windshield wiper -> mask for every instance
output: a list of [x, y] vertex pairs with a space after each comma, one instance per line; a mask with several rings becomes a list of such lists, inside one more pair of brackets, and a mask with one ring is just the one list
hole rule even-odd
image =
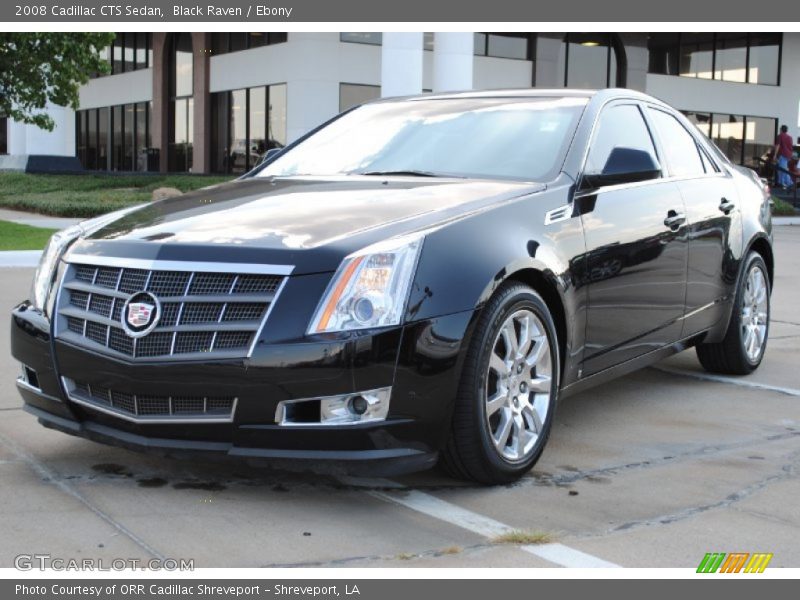
[[429, 177], [450, 177], [465, 178], [462, 176], [457, 176], [429, 171], [421, 170], [388, 170], [386, 171], [376, 171], [354, 172], [353, 174], [368, 176], [406, 176]]

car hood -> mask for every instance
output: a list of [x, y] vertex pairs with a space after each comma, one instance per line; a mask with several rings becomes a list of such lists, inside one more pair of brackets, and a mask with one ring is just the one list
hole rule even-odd
[[345, 255], [381, 239], [439, 225], [517, 197], [546, 189], [544, 185], [516, 182], [408, 177], [373, 177], [348, 176], [336, 178], [253, 178], [227, 183], [150, 204], [109, 224], [82, 241], [75, 251], [125, 257], [178, 260], [241, 261], [295, 265], [295, 273], [334, 270]]

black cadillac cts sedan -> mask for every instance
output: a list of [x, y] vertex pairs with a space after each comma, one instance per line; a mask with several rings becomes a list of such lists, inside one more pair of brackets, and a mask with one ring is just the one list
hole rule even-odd
[[372, 102], [345, 113], [286, 148], [240, 180], [113, 214], [55, 234], [43, 255], [29, 299], [13, 309], [12, 352], [22, 366], [17, 384], [29, 411], [45, 426], [105, 443], [175, 455], [229, 456], [307, 468], [389, 474], [424, 469], [440, 461], [452, 475], [491, 484], [513, 481], [529, 470], [544, 450], [559, 400], [693, 346], [705, 369], [743, 376], [759, 366], [767, 344], [773, 264], [768, 191], [751, 171], [734, 166], [678, 112], [653, 98], [627, 90], [591, 92], [519, 90], [436, 95]]

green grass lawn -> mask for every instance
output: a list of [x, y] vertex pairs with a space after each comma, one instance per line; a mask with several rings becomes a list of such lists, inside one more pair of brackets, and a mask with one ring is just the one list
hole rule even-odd
[[772, 212], [773, 216], [796, 216], [797, 213], [791, 204], [774, 196], [772, 196], [774, 204], [772, 208]]
[[233, 176], [155, 175], [132, 175], [120, 176], [104, 174], [54, 175], [2, 172], [0, 176], [0, 207], [62, 217], [91, 217], [139, 203], [149, 201], [153, 190], [159, 187], [173, 187], [185, 192], [230, 180]]
[[17, 250], [42, 250], [50, 237], [57, 230], [51, 229], [40, 228], [4, 221], [0, 221], [0, 251]]

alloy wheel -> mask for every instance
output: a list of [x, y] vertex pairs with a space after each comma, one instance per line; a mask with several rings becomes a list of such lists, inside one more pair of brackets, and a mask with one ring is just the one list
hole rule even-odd
[[768, 297], [768, 289], [765, 275], [760, 266], [757, 264], [752, 266], [747, 275], [742, 301], [741, 314], [742, 343], [745, 354], [750, 362], [757, 362], [766, 341], [766, 335], [769, 316]]
[[552, 386], [552, 372], [553, 364], [550, 345], [544, 324], [535, 313], [527, 309], [521, 309], [510, 315], [500, 328], [492, 346], [486, 379], [485, 402], [485, 416], [492, 442], [497, 452], [504, 460], [514, 463], [523, 461], [531, 455], [543, 430], [543, 425], [550, 409]]

